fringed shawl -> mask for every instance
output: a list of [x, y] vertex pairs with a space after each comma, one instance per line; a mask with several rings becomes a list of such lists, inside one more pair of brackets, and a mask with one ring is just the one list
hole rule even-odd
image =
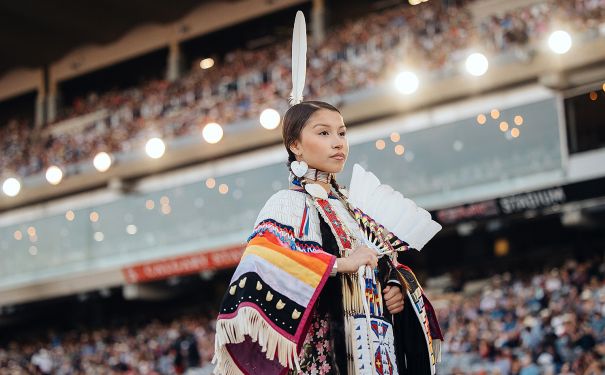
[[[281, 374], [292, 368], [298, 368], [298, 352], [307, 334], [310, 315], [334, 264], [336, 257], [323, 251], [319, 243], [297, 239], [292, 219], [285, 223], [265, 216], [271, 212], [276, 213], [286, 208], [279, 205], [279, 192], [269, 200], [259, 215], [253, 232], [248, 239], [247, 246], [231, 281], [220, 308], [216, 329], [215, 354], [213, 361], [216, 365], [215, 374]], [[304, 193], [288, 192], [299, 197], [304, 205]]]

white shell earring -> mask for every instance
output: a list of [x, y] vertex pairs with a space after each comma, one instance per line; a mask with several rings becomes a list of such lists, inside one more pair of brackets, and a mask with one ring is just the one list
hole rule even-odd
[[295, 176], [300, 177], [304, 176], [307, 171], [308, 171], [308, 164], [304, 161], [295, 161], [291, 162], [290, 167]]

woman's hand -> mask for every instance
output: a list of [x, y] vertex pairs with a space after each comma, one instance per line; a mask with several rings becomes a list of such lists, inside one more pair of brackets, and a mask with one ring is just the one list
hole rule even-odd
[[368, 265], [373, 268], [377, 267], [378, 262], [378, 258], [375, 250], [365, 246], [361, 246], [354, 249], [351, 254], [347, 257], [337, 259], [337, 266], [338, 272], [345, 273], [350, 273], [357, 272], [360, 266]]
[[400, 287], [396, 286], [392, 286], [388, 285], [383, 291], [383, 297], [388, 310], [392, 315], [398, 313], [402, 311], [404, 307], [404, 299], [403, 294]]

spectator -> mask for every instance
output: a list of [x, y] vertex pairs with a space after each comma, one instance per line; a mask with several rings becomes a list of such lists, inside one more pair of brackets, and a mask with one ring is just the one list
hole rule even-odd
[[[59, 121], [102, 110], [108, 111], [106, 116], [72, 134], [64, 132], [52, 135], [30, 134], [30, 124], [14, 119], [0, 128], [1, 171], [11, 171], [22, 177], [41, 172], [53, 164], [63, 167], [90, 159], [101, 150], [114, 153], [129, 152], [138, 147], [152, 134], [168, 139], [200, 134], [202, 124], [213, 121], [225, 124], [258, 117], [263, 108], [272, 107], [282, 111], [286, 108], [290, 87], [290, 45], [288, 40], [256, 51], [234, 50], [224, 56], [223, 63], [202, 72], [197, 66], [176, 82], [150, 80], [139, 86], [123, 90], [111, 90], [102, 94], [92, 92], [84, 97], [76, 98], [71, 105], [63, 109]], [[473, 19], [468, 6], [469, 1], [446, 2], [432, 1], [421, 6], [409, 7], [398, 6], [348, 21], [328, 34], [324, 43], [308, 50], [307, 96], [334, 101], [351, 92], [374, 87], [390, 78], [399, 68], [400, 61], [423, 62], [421, 68], [437, 76], [455, 74], [468, 49], [478, 44], [494, 55], [512, 53], [522, 59], [530, 59], [537, 45], [554, 24], [565, 22], [574, 33], [596, 36], [605, 31], [605, 0], [548, 0], [481, 19]]]

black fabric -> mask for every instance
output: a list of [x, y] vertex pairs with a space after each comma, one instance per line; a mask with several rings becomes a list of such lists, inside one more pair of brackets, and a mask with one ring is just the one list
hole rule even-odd
[[[329, 374], [334, 375], [340, 374], [342, 375], [347, 374], [347, 358], [345, 338], [342, 290], [339, 277], [329, 277], [318, 299], [316, 306], [318, 313], [323, 314], [327, 313], [331, 316], [330, 327], [330, 332], [333, 339], [333, 348], [335, 356], [336, 365]], [[320, 222], [320, 227], [322, 238], [322, 246], [325, 251], [337, 257], [340, 257], [338, 245], [335, 238], [329, 226], [319, 214]]]
[[[423, 331], [409, 299], [404, 294], [405, 301], [404, 310], [393, 317], [385, 307], [384, 314], [385, 320], [393, 322], [396, 358], [398, 369], [400, 375], [431, 375], [431, 370], [427, 346]], [[320, 295], [316, 306], [318, 313], [329, 313], [331, 317], [330, 327], [337, 366], [329, 374], [347, 375], [347, 359], [344, 324], [344, 313], [342, 303], [342, 291], [339, 277], [330, 277]], [[338, 257], [340, 256], [338, 246], [332, 231], [321, 215], [318, 215], [320, 220], [320, 227], [322, 238], [322, 246], [325, 251]], [[379, 279], [384, 287], [391, 280], [397, 279], [398, 272], [390, 266], [385, 257], [379, 260]]]
[[[399, 375], [431, 375], [431, 367], [429, 361], [429, 355], [425, 338], [424, 333], [413, 310], [412, 302], [406, 297], [405, 306], [402, 312], [395, 315], [394, 324], [394, 330], [398, 363]], [[407, 363], [399, 359], [407, 359]]]
[[[241, 275], [235, 282], [231, 283], [224, 296], [221, 306], [220, 314], [228, 314], [236, 311], [240, 304], [248, 301], [254, 303], [260, 307], [268, 318], [276, 325], [291, 335], [295, 334], [300, 322], [300, 318], [293, 319], [292, 315], [295, 309], [299, 312], [301, 317], [304, 314], [305, 308], [272, 288], [261, 279], [257, 273], [249, 272]], [[240, 288], [238, 283], [246, 277], [246, 283], [245, 288]], [[277, 309], [276, 305], [278, 301], [284, 302], [285, 306], [281, 309]], [[273, 295], [271, 301], [267, 301], [266, 298], [268, 291]], [[236, 288], [235, 294], [231, 295], [229, 291], [234, 285]], [[263, 287], [260, 291], [256, 289], [257, 282]]]

